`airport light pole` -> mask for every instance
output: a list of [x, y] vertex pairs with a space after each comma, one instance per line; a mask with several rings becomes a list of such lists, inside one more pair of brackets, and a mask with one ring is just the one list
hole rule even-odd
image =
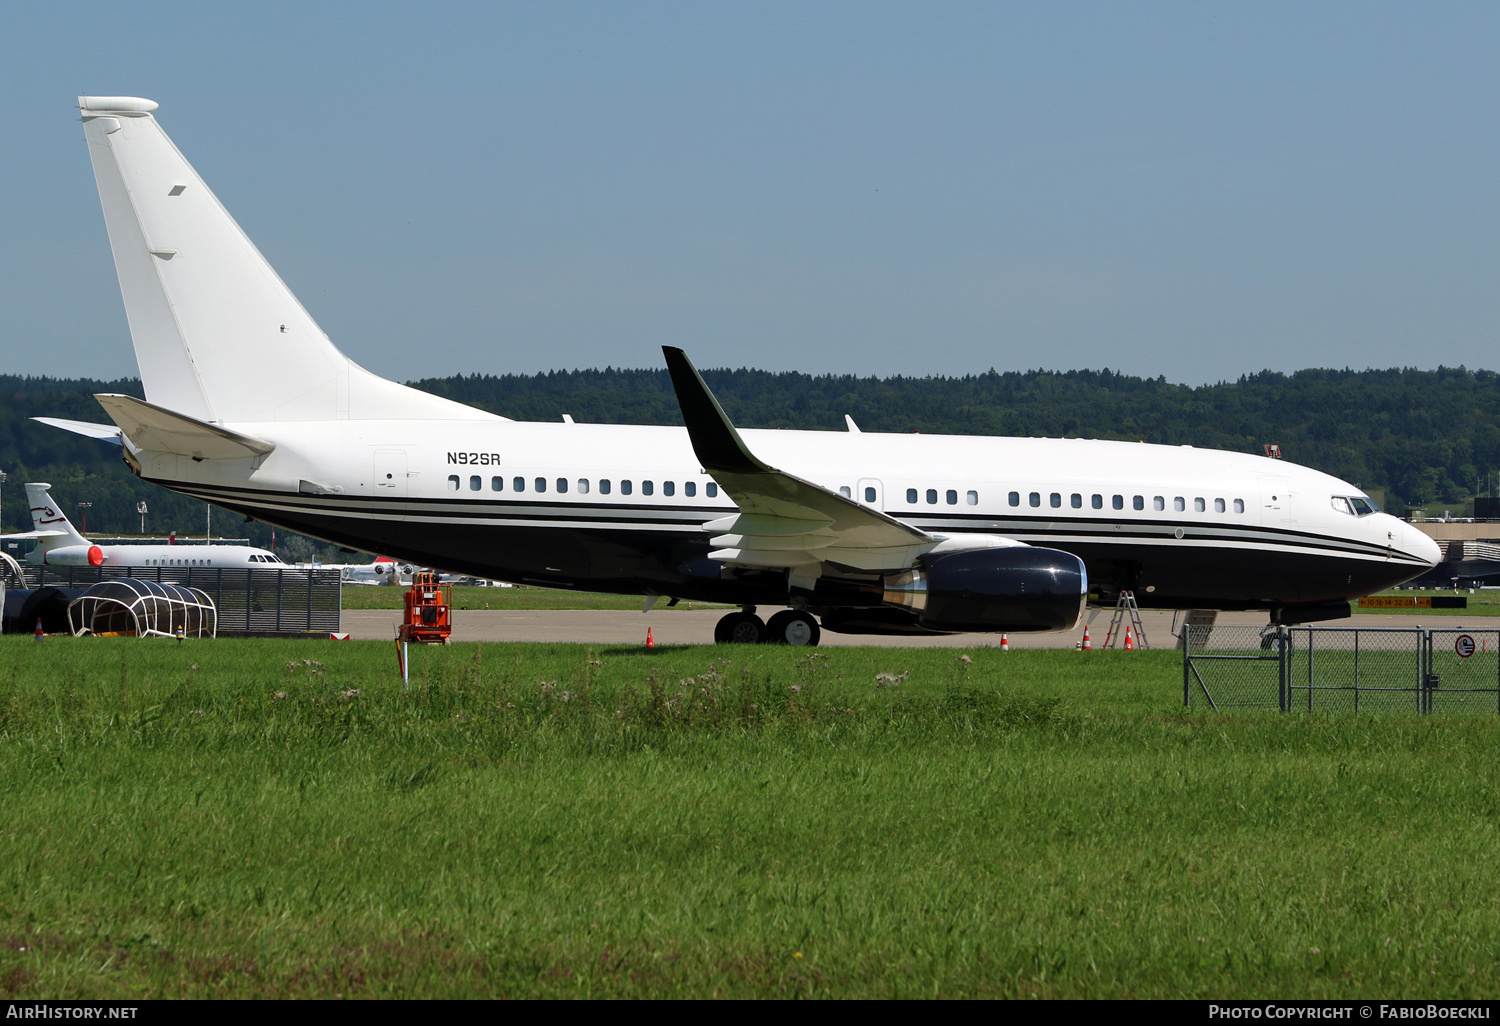
[[8, 476], [5, 472], [0, 471], [0, 532], [3, 532], [3, 485]]
[[145, 516], [148, 511], [146, 500], [139, 500], [136, 505], [136, 510], [140, 517], [140, 533], [144, 537], [144, 520]]
[[87, 511], [92, 506], [92, 502], [81, 502], [77, 504], [82, 511], [82, 525], [80, 533], [86, 535], [87, 533]]

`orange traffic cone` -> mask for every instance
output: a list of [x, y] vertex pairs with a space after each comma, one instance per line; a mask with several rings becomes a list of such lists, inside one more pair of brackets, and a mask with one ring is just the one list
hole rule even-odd
[[1124, 650], [1129, 651], [1134, 650], [1133, 636], [1131, 627], [1127, 625], [1124, 642]]
[[1010, 648], [1007, 635], [1002, 633], [1000, 648], [1002, 652], [1008, 652]]
[[1082, 651], [1091, 651], [1091, 647], [1089, 627], [1085, 624], [1082, 646]]
[[35, 641], [42, 641], [44, 637], [42, 622], [39, 617], [36, 622], [35, 633]]
[[646, 649], [654, 649], [654, 642], [651, 628], [648, 627], [648, 631], [647, 635], [646, 644]]

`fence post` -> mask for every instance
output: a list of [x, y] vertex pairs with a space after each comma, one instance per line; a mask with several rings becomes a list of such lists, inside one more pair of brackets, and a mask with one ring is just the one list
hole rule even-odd
[[1290, 711], [1289, 675], [1291, 652], [1291, 635], [1287, 627], [1278, 624], [1276, 634], [1278, 653], [1278, 703], [1280, 711], [1285, 713]]
[[1191, 625], [1184, 623], [1182, 637], [1183, 663], [1182, 670], [1184, 707], [1190, 709], [1191, 705], [1190, 672]]

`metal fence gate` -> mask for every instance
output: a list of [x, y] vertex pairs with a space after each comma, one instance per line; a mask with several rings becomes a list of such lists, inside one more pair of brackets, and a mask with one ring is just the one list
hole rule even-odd
[[336, 569], [304, 568], [265, 569], [192, 567], [113, 567], [23, 566], [26, 587], [85, 588], [100, 581], [127, 578], [185, 585], [205, 591], [214, 601], [218, 618], [217, 634], [299, 636], [341, 632], [341, 572]]
[[1182, 633], [1184, 705], [1191, 708], [1195, 694], [1214, 708], [1275, 708], [1285, 711], [1380, 711], [1428, 713], [1500, 712], [1500, 630], [1461, 628], [1258, 627], [1187, 625]]

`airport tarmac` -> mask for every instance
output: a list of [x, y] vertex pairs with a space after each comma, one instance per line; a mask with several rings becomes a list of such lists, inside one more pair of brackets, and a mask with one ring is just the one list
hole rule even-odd
[[[646, 613], [624, 610], [454, 610], [453, 642], [549, 642], [612, 645], [643, 645], [648, 626], [656, 645], [712, 645], [713, 629], [724, 610], [662, 610]], [[821, 646], [928, 647], [957, 648], [999, 647], [999, 634], [961, 634], [933, 637], [843, 635], [824, 630]], [[1500, 617], [1479, 617], [1387, 615], [1360, 615], [1323, 624], [1332, 627], [1414, 627], [1423, 626], [1500, 630]], [[344, 610], [343, 630], [362, 640], [393, 640], [402, 614], [396, 610]], [[1176, 648], [1171, 612], [1142, 611], [1142, 621], [1150, 647]], [[1056, 634], [1009, 634], [1010, 648], [1074, 648], [1083, 635], [1081, 630]], [[1221, 613], [1217, 622], [1222, 625], [1264, 626], [1268, 620], [1264, 612]], [[1091, 623], [1092, 646], [1097, 649], [1103, 646], [1112, 611], [1100, 610]]]

